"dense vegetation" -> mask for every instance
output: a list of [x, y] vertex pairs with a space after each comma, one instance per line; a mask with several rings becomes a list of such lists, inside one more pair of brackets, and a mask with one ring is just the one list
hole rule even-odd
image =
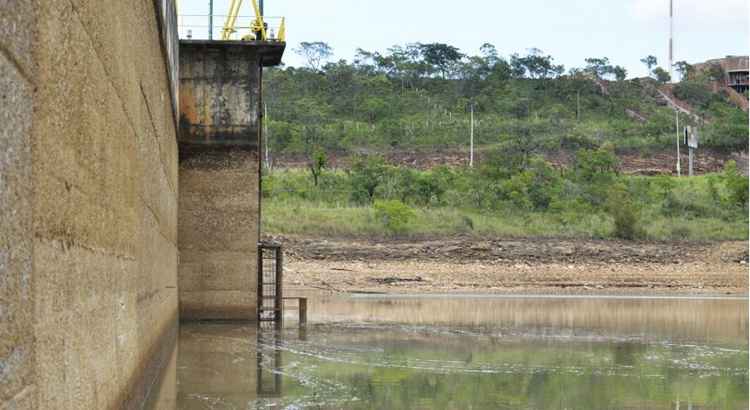
[[[566, 70], [538, 50], [501, 59], [494, 47], [485, 43], [479, 56], [466, 56], [446, 44], [415, 44], [391, 48], [385, 55], [360, 50], [354, 62], [323, 63], [332, 53], [325, 43], [304, 43], [298, 52], [307, 58], [307, 67], [269, 70], [265, 77], [271, 154], [290, 153], [307, 157], [307, 170], [265, 170], [263, 181], [265, 231], [270, 233], [381, 236], [424, 236], [462, 234], [485, 236], [560, 236], [635, 239], [742, 239], [747, 237], [747, 181], [731, 162], [723, 173], [692, 178], [621, 176], [616, 152], [617, 148], [660, 149], [674, 144], [674, 111], [657, 103], [657, 87], [669, 77], [651, 55], [643, 60], [655, 78], [627, 80], [625, 70], [603, 58], [587, 58], [585, 68]], [[701, 126], [702, 145], [725, 150], [747, 149], [747, 114], [729, 104], [723, 95], [711, 93], [707, 87], [710, 75], [694, 75], [674, 87], [674, 94], [693, 105], [698, 113], [711, 122]], [[471, 108], [476, 114], [475, 140], [485, 154], [477, 167], [438, 167], [425, 171], [387, 164], [377, 153], [387, 149], [466, 146]], [[543, 153], [563, 149], [576, 153], [570, 167], [554, 167], [544, 160]], [[333, 151], [352, 154], [355, 159], [346, 170], [327, 170], [327, 158]], [[677, 70], [686, 71], [691, 67], [681, 62]], [[685, 115], [683, 125], [694, 121]]]
[[425, 236], [466, 234], [480, 236], [553, 236], [636, 239], [742, 239], [748, 236], [747, 202], [748, 180], [738, 172], [734, 163], [730, 162], [723, 173], [690, 178], [625, 176], [617, 173], [617, 160], [610, 147], [578, 150], [574, 167], [567, 169], [554, 168], [539, 157], [508, 154], [518, 148], [510, 144], [498, 149], [477, 169], [439, 167], [426, 171], [388, 165], [378, 156], [360, 156], [347, 171], [321, 171], [316, 186], [309, 172], [301, 170], [277, 170], [263, 177], [262, 193], [265, 197], [264, 230], [272, 233], [359, 236]]
[[[656, 87], [668, 78], [652, 56], [644, 59], [654, 78], [628, 80], [625, 68], [611, 64], [607, 58], [588, 58], [583, 67], [567, 69], [539, 50], [533, 48], [525, 55], [512, 54], [509, 58], [502, 58], [493, 45], [484, 44], [478, 56], [466, 56], [453, 46], [438, 43], [395, 46], [383, 54], [359, 50], [354, 61], [325, 62], [332, 59], [332, 50], [324, 43], [304, 43], [296, 51], [307, 59], [307, 66], [266, 70], [264, 78], [269, 117], [268, 130], [271, 156], [278, 153], [304, 154], [310, 159], [316, 150], [346, 152], [377, 151], [418, 147], [465, 147], [468, 143], [470, 109], [475, 111], [475, 139], [478, 146], [491, 146], [513, 138], [526, 138], [540, 150], [573, 149], [612, 141], [618, 149], [636, 148], [646, 149], [666, 147], [674, 142], [674, 111], [658, 103]], [[724, 95], [711, 93], [706, 85], [711, 75], [698, 75], [676, 87], [675, 93], [696, 106], [703, 117], [709, 120], [701, 132], [704, 146], [732, 150], [747, 147], [747, 115], [728, 103]], [[690, 66], [680, 62], [678, 69], [687, 71]], [[693, 120], [685, 115], [681, 123], [688, 124]]]

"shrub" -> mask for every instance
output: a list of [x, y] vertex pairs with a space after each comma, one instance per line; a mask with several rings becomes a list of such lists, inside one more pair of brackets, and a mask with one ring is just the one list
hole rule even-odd
[[694, 192], [680, 193], [671, 190], [665, 197], [662, 206], [662, 213], [667, 216], [676, 217], [699, 217], [708, 216], [712, 213], [699, 200]]
[[745, 206], [748, 204], [748, 178], [740, 173], [737, 168], [736, 161], [730, 160], [725, 165], [722, 177], [729, 192], [729, 202], [734, 205]]
[[598, 143], [590, 137], [585, 135], [571, 134], [566, 134], [561, 137], [560, 142], [560, 147], [562, 148], [574, 150], [585, 149], [593, 149], [598, 147]]
[[714, 204], [721, 204], [722, 198], [717, 183], [720, 178], [715, 175], [709, 175], [707, 178], [707, 188], [708, 194]]
[[528, 197], [535, 210], [543, 210], [547, 209], [554, 198], [559, 195], [561, 188], [561, 179], [555, 169], [548, 163], [540, 158], [533, 158], [530, 162], [529, 169], [523, 173], [527, 175], [528, 183], [526, 190]]
[[604, 146], [595, 150], [580, 150], [576, 153], [574, 176], [577, 183], [583, 187], [583, 193], [582, 197], [592, 205], [597, 206], [603, 205], [606, 201], [609, 189], [616, 177], [618, 162], [612, 147]]
[[326, 153], [322, 149], [318, 147], [312, 153], [308, 165], [313, 181], [314, 186], [318, 187], [319, 179], [322, 175], [323, 171], [327, 166], [327, 157]]
[[662, 199], [666, 199], [670, 192], [676, 187], [676, 183], [671, 176], [659, 175], [652, 178], [653, 182], [657, 189], [657, 191]]
[[397, 200], [389, 200], [383, 201], [379, 200], [374, 203], [373, 207], [375, 211], [376, 218], [392, 233], [396, 233], [404, 231], [409, 221], [415, 216], [413, 209], [406, 205], [402, 202]]
[[713, 95], [706, 85], [697, 81], [685, 81], [674, 85], [674, 95], [678, 98], [687, 102], [695, 107], [704, 109], [708, 107], [713, 98]]
[[261, 194], [262, 198], [271, 198], [274, 188], [274, 178], [270, 175], [264, 172], [264, 175], [262, 175], [262, 181], [260, 185], [261, 187]]
[[462, 214], [460, 222], [460, 227], [465, 230], [472, 231], [474, 230], [474, 222], [472, 218], [468, 216]]
[[373, 201], [377, 187], [383, 182], [387, 169], [384, 159], [380, 156], [362, 156], [355, 159], [351, 167], [350, 172], [352, 188], [352, 200], [356, 203], [370, 203]]
[[610, 189], [606, 205], [606, 209], [614, 221], [614, 228], [613, 235], [618, 238], [629, 240], [637, 239], [644, 235], [639, 222], [639, 216], [640, 210], [631, 197], [624, 185], [620, 184], [616, 184]]
[[609, 180], [617, 173], [618, 165], [618, 160], [615, 154], [613, 146], [602, 146], [601, 148], [595, 149], [582, 149], [577, 151], [575, 159], [575, 174], [579, 180], [587, 182], [604, 182], [601, 180]]
[[711, 104], [710, 109], [714, 117], [714, 121], [709, 125], [705, 127], [702, 137], [704, 137], [704, 145], [726, 151], [747, 150], [748, 144], [748, 115], [741, 110], [737, 108], [723, 106], [719, 104]]

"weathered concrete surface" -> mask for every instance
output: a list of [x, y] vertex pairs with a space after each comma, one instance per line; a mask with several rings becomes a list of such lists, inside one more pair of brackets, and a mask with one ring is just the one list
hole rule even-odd
[[191, 40], [180, 40], [180, 141], [186, 143], [256, 147], [259, 142], [259, 133], [262, 66], [279, 65], [286, 43], [274, 42], [234, 42]]
[[139, 408], [152, 390], [157, 377], [173, 352], [177, 328], [177, 142], [169, 79], [154, 1], [44, 0], [0, 2], [0, 179], [0, 276], [0, 338], [0, 408], [81, 409]]
[[257, 243], [259, 239], [259, 164], [257, 152], [240, 149], [224, 149], [212, 150], [208, 147], [194, 153], [180, 162], [179, 233], [180, 262], [179, 269], [180, 313], [182, 319], [241, 319], [254, 320], [257, 316]]
[[32, 28], [35, 17], [27, 1], [10, 1], [0, 2], [0, 346], [0, 408], [36, 409], [36, 379], [33, 330], [29, 325], [33, 320], [34, 302], [31, 284], [32, 272], [32, 193], [30, 136], [33, 111], [33, 84], [31, 80], [32, 64], [28, 54], [33, 37]]
[[180, 262], [179, 269], [180, 313], [182, 319], [236, 319], [255, 320], [257, 316], [257, 244], [259, 240], [259, 199], [260, 165], [258, 151], [261, 135], [261, 87], [262, 65], [278, 64], [285, 43], [246, 42], [182, 41], [180, 47], [180, 130], [179, 141], [180, 159], [179, 236]]
[[165, 409], [179, 409], [176, 402], [177, 398], [177, 368], [178, 344], [174, 343], [171, 355], [168, 356], [167, 361], [162, 370], [162, 374], [157, 378], [156, 383], [149, 392], [147, 401], [143, 404], [142, 408], [158, 410]]
[[231, 45], [217, 42], [203, 43], [195, 43], [182, 40], [180, 51], [180, 142], [203, 144], [207, 143], [237, 146], [241, 145], [256, 148], [259, 141], [258, 133], [261, 68], [257, 49], [251, 46]]

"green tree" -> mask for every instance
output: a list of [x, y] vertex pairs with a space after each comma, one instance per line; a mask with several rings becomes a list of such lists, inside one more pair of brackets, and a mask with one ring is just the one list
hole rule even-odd
[[439, 71], [443, 78], [448, 78], [452, 66], [463, 58], [464, 56], [459, 50], [458, 48], [442, 43], [433, 43], [423, 44], [419, 43], [418, 47], [425, 62]]
[[386, 174], [386, 165], [382, 156], [376, 155], [367, 155], [355, 158], [351, 166], [349, 171], [352, 187], [352, 198], [355, 202], [362, 203], [371, 203], [374, 199], [376, 190], [383, 181]]
[[676, 71], [680, 73], [680, 77], [681, 81], [686, 81], [692, 74], [694, 70], [693, 66], [683, 60], [684, 61], [679, 61], [674, 63], [673, 65]]
[[586, 182], [609, 181], [616, 175], [618, 171], [619, 161], [612, 146], [603, 146], [597, 149], [581, 149], [576, 154], [574, 165], [574, 171], [578, 179]]
[[496, 47], [492, 44], [488, 43], [484, 43], [480, 48], [480, 52], [482, 55], [488, 66], [492, 66], [496, 64], [500, 59]]
[[530, 78], [537, 79], [545, 79], [555, 77], [561, 75], [564, 71], [564, 66], [554, 64], [554, 59], [549, 55], [544, 55], [542, 51], [535, 48], [531, 48], [526, 56], [521, 57], [516, 54], [512, 55], [512, 65], [516, 66], [515, 70], [522, 75], [527, 74]]
[[496, 179], [502, 179], [507, 178], [522, 171], [527, 167], [533, 156], [540, 152], [543, 145], [541, 140], [533, 136], [529, 128], [524, 126], [519, 126], [511, 135], [507, 136], [503, 142], [487, 153], [480, 167], [480, 172], [485, 176]]
[[590, 73], [594, 75], [598, 78], [603, 78], [609, 75], [614, 73], [614, 68], [609, 62], [609, 60], [606, 56], [601, 58], [585, 58], [586, 65], [585, 70]]
[[613, 235], [618, 238], [629, 240], [637, 239], [645, 235], [640, 225], [640, 210], [637, 203], [632, 199], [630, 194], [623, 184], [616, 184], [609, 189], [606, 205], [606, 210], [614, 220], [614, 228]]
[[696, 108], [707, 109], [713, 99], [713, 95], [708, 87], [702, 82], [684, 80], [674, 86], [673, 92], [676, 97], [689, 103]]
[[318, 41], [316, 42], [301, 42], [299, 47], [294, 49], [294, 52], [304, 58], [308, 67], [309, 68], [314, 71], [319, 71], [323, 62], [333, 55], [333, 50], [327, 43]]
[[322, 175], [323, 171], [327, 166], [327, 158], [326, 154], [323, 150], [319, 148], [315, 148], [308, 163], [308, 167], [310, 171], [311, 175], [313, 179], [314, 186], [317, 187], [319, 182], [319, 179]]
[[643, 64], [647, 66], [648, 72], [650, 76], [652, 73], [653, 67], [657, 66], [658, 62], [656, 57], [652, 55], [649, 55], [640, 60]]
[[671, 79], [670, 75], [667, 71], [660, 67], [656, 67], [653, 71], [653, 73], [657, 81], [658, 82], [662, 84], [668, 83]]
[[627, 77], [627, 70], [623, 67], [618, 65], [618, 66], [613, 67], [612, 71], [617, 81], [624, 81]]
[[614, 148], [611, 146], [604, 146], [597, 149], [581, 149], [576, 154], [573, 173], [574, 180], [581, 186], [582, 190], [581, 199], [596, 207], [603, 205], [606, 201], [609, 193], [609, 189], [616, 179], [618, 164], [618, 160], [614, 153]]

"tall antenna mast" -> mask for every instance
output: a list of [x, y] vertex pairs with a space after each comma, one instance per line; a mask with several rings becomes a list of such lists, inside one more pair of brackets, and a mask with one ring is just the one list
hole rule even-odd
[[674, 82], [673, 73], [673, 45], [674, 25], [673, 2], [673, 0], [670, 0], [670, 9], [669, 13], [670, 23], [670, 27], [669, 50], [669, 72], [671, 81]]
[[208, 36], [209, 40], [213, 40], [213, 17], [214, 13], [213, 0], [209, 0], [209, 19]]

